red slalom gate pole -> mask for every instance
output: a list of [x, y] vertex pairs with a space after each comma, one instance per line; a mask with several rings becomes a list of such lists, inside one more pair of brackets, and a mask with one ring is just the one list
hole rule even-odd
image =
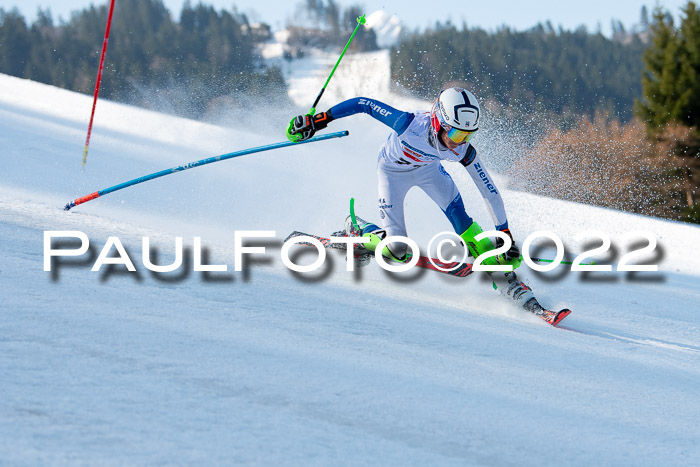
[[115, 1], [116, 0], [111, 0], [106, 27], [99, 65], [97, 77], [91, 114], [82, 160], [82, 166], [85, 166], [87, 158], [88, 150], [91, 134], [97, 100], [101, 83], [103, 68], [109, 37]]

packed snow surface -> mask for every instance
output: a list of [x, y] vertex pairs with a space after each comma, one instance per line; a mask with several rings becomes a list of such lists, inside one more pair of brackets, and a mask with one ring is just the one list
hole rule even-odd
[[[700, 459], [700, 279], [697, 272], [698, 227], [508, 191], [508, 179], [496, 175], [517, 241], [537, 230], [550, 230], [563, 239], [569, 258], [583, 251], [579, 232], [603, 229], [612, 239], [618, 253], [595, 258], [615, 265], [630, 248], [624, 235], [631, 231], [652, 231], [660, 245], [637, 262], [659, 264], [658, 273], [574, 273], [562, 265], [554, 273], [536, 274], [524, 267], [523, 273], [544, 305], [574, 309], [558, 329], [504, 302], [480, 274], [461, 279], [431, 272], [385, 273], [376, 263], [349, 273], [342, 255], [331, 255], [320, 273], [292, 274], [279, 260], [282, 241], [293, 229], [326, 235], [341, 228], [353, 195], [360, 215], [376, 221], [376, 152], [389, 131], [365, 115], [334, 122], [328, 131], [351, 130], [346, 138], [265, 152], [185, 171], [104, 196], [65, 213], [65, 202], [136, 177], [207, 157], [284, 140], [285, 119], [309, 107], [327, 64], [312, 56], [292, 70], [290, 93], [299, 107], [269, 122], [261, 103], [260, 128], [226, 128], [103, 101], [99, 103], [87, 166], [79, 165], [92, 98], [0, 74], [0, 411], [0, 458], [5, 465], [50, 464], [183, 464], [242, 463], [280, 465], [691, 465]], [[435, 233], [449, 230], [449, 223], [421, 191], [407, 197], [407, 224], [412, 237], [424, 247]], [[92, 248], [85, 255], [56, 261], [51, 272], [44, 271], [44, 231], [84, 231]], [[255, 243], [267, 253], [252, 256], [243, 272], [235, 272], [234, 231], [275, 230], [275, 237]], [[142, 238], [147, 236], [158, 253], [156, 264], [173, 263], [176, 237], [183, 237], [186, 251], [183, 267], [172, 273], [151, 273], [142, 262]], [[138, 272], [130, 273], [120, 264], [90, 272], [108, 237], [119, 237]], [[471, 215], [489, 229], [491, 221], [472, 181], [449, 165]], [[204, 264], [227, 265], [227, 272], [193, 272], [193, 238], [200, 237], [205, 249]], [[332, 89], [362, 89], [364, 77], [339, 73]], [[386, 55], [356, 56], [357, 69], [386, 66]], [[381, 98], [398, 108], [416, 108], [382, 85]], [[500, 148], [482, 142], [484, 159], [497, 161]], [[330, 88], [322, 109], [340, 98]], [[305, 249], [298, 261], [312, 261], [315, 254]]]

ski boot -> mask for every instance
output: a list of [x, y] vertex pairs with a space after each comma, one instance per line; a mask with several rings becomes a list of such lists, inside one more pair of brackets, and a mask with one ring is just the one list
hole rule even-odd
[[529, 286], [523, 282], [519, 280], [515, 272], [511, 271], [502, 276], [498, 273], [489, 273], [494, 281], [494, 286], [499, 292], [503, 296], [510, 299], [519, 306], [532, 313], [538, 316], [545, 321], [554, 326], [558, 324], [567, 316], [572, 312], [568, 309], [563, 309], [559, 311], [554, 311], [546, 309], [540, 304]]
[[[352, 221], [351, 216], [347, 216], [344, 226], [344, 230], [334, 233], [333, 236], [362, 237], [365, 228], [369, 231], [379, 230], [379, 227], [373, 224], [369, 223], [358, 217], [356, 219], [359, 228], [356, 228]], [[355, 262], [357, 266], [362, 267], [369, 264], [373, 255], [373, 250], [368, 249], [365, 245], [367, 244], [356, 243], [354, 247], [354, 252]]]
[[500, 294], [505, 297], [510, 299], [518, 305], [530, 311], [533, 311], [531, 309], [537, 301], [531, 288], [519, 279], [514, 271], [506, 272], [501, 278], [499, 273], [490, 273], [496, 287]]
[[362, 237], [364, 233], [376, 232], [381, 229], [377, 225], [366, 221], [359, 217], [355, 217], [357, 225], [353, 224], [352, 216], [348, 215], [345, 221], [345, 231], [347, 236]]

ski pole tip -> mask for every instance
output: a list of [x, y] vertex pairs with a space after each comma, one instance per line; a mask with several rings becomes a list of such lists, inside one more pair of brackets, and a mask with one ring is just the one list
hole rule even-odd
[[361, 25], [362, 25], [366, 23], [365, 14], [363, 14], [363, 15], [357, 18], [357, 23]]

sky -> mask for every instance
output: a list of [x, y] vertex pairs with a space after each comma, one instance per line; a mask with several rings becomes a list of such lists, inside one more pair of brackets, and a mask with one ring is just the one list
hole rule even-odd
[[[550, 20], [555, 27], [562, 26], [566, 29], [574, 29], [583, 23], [591, 32], [600, 29], [607, 36], [610, 32], [612, 19], [621, 20], [627, 29], [639, 22], [641, 7], [646, 4], [650, 12], [657, 3], [677, 16], [688, 0], [590, 0], [586, 1], [538, 0], [530, 3], [519, 0], [493, 1], [487, 0], [468, 2], [456, 0], [441, 1], [438, 8], [432, 1], [398, 0], [384, 0], [369, 2], [358, 0], [335, 0], [342, 7], [358, 4], [365, 6], [368, 13], [381, 9], [398, 16], [401, 21], [411, 29], [418, 28], [422, 29], [439, 21], [444, 23], [448, 20], [459, 26], [465, 20], [470, 27], [481, 27], [490, 31], [504, 24], [518, 30], [530, 28], [538, 23]], [[231, 9], [235, 4], [239, 12], [247, 13], [251, 20], [265, 22], [277, 29], [283, 28], [302, 0], [207, 0], [203, 0], [205, 4], [212, 5], [218, 9]], [[68, 19], [71, 11], [83, 9], [91, 4], [106, 4], [108, 0], [0, 0], [0, 7], [8, 10], [16, 5], [29, 21], [33, 20], [39, 7], [50, 7], [54, 18]], [[162, 0], [177, 18], [185, 0]], [[191, 0], [195, 5], [199, 0]]]

